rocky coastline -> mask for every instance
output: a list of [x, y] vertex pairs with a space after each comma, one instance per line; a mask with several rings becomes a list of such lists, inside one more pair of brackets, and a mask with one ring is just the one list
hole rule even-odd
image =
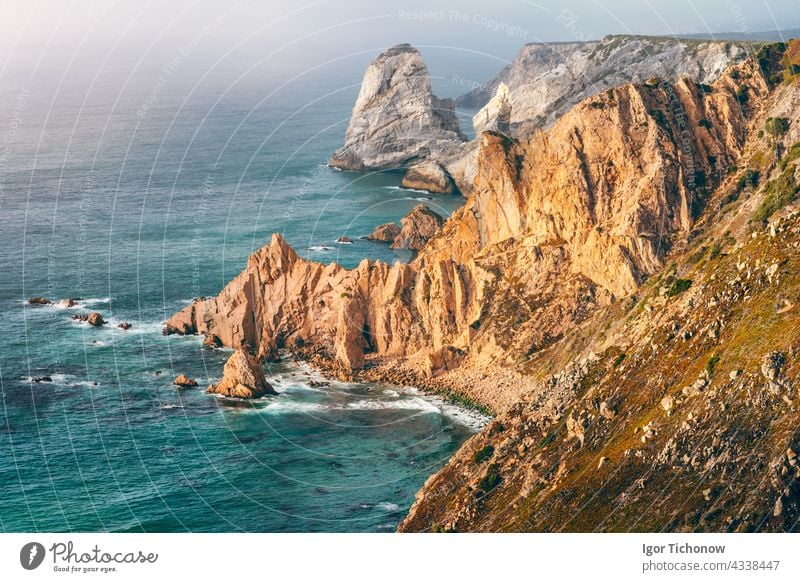
[[[579, 531], [627, 529], [687, 531], [781, 531], [800, 514], [800, 475], [785, 451], [798, 451], [797, 435], [786, 429], [796, 420], [798, 323], [790, 308], [775, 315], [775, 301], [793, 296], [800, 281], [790, 250], [800, 246], [799, 214], [790, 203], [800, 190], [800, 93], [786, 63], [787, 45], [764, 46], [753, 58], [706, 44], [689, 55], [681, 48], [675, 75], [695, 71], [695, 76], [616, 85], [581, 99], [536, 130], [513, 128], [514, 86], [499, 86], [489, 110], [475, 117], [483, 132], [470, 144], [453, 134], [452, 119], [430, 113], [436, 102], [418, 52], [404, 44], [388, 50], [370, 66], [342, 149], [335, 154], [331, 166], [362, 169], [439, 163], [466, 198], [465, 205], [422, 241], [411, 263], [390, 265], [365, 260], [353, 269], [302, 260], [279, 234], [249, 258], [246, 268], [215, 297], [196, 301], [167, 320], [164, 333], [201, 334], [209, 341], [267, 361], [288, 351], [331, 376], [418, 386], [494, 413], [496, 418], [425, 484], [400, 531]], [[778, 473], [747, 490], [757, 473], [735, 483], [740, 493], [724, 491], [721, 484], [737, 471], [743, 454]], [[679, 473], [681, 481], [704, 493], [672, 506], [658, 501], [681, 492], [662, 490], [651, 468]], [[372, 128], [395, 124], [397, 94], [415, 107], [398, 117], [423, 121], [433, 133], [416, 137], [402, 129], [376, 133]], [[738, 331], [761, 325], [770, 345]], [[756, 405], [761, 413], [749, 419], [741, 437], [743, 407]], [[769, 433], [770, 441], [753, 451], [754, 435]], [[629, 49], [633, 46], [603, 43], [605, 53]], [[762, 351], [778, 354], [766, 373]], [[529, 104], [549, 112], [546, 98]], [[645, 523], [636, 517], [656, 506]], [[740, 303], [754, 298], [750, 312]]]

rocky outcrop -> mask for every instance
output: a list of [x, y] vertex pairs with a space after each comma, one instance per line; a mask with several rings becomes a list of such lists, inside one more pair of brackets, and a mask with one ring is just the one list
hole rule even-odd
[[91, 312], [91, 313], [79, 315], [76, 315], [72, 317], [73, 320], [86, 323], [94, 327], [99, 327], [107, 323], [99, 312]]
[[487, 131], [508, 135], [510, 134], [510, 128], [512, 108], [511, 102], [509, 98], [509, 90], [507, 84], [500, 82], [496, 92], [492, 98], [473, 118], [473, 126], [477, 135]]
[[[600, 41], [528, 44], [522, 49], [513, 62], [485, 84], [457, 99], [457, 105], [465, 107], [485, 107], [503, 83], [509, 88], [508, 99], [512, 110], [510, 123], [518, 135], [550, 125], [578, 102], [612, 88], [629, 83], [640, 84], [653, 77], [674, 83], [687, 76], [698, 83], [709, 84], [717, 80], [728, 67], [744, 59], [753, 49], [749, 43], [678, 39], [662, 37], [609, 36]], [[487, 115], [483, 110], [476, 117], [480, 119]]]
[[32, 297], [27, 300], [28, 305], [49, 305], [52, 303], [49, 299], [42, 297], [37, 297]]
[[266, 395], [273, 395], [277, 394], [274, 389], [267, 381], [259, 363], [247, 350], [241, 348], [236, 350], [226, 363], [223, 372], [223, 379], [217, 384], [209, 386], [208, 392], [228, 397], [246, 399], [259, 398]]
[[445, 194], [452, 194], [457, 192], [452, 178], [439, 163], [429, 160], [414, 165], [407, 170], [402, 180], [403, 187], [407, 188], [427, 191], [432, 193]]
[[401, 219], [402, 228], [391, 244], [391, 248], [396, 249], [405, 249], [419, 251], [438, 233], [444, 221], [442, 217], [423, 204], [419, 204], [410, 211], [406, 216]]
[[368, 240], [379, 242], [392, 243], [400, 233], [400, 227], [395, 223], [386, 223], [376, 227], [373, 232], [365, 237]]
[[198, 387], [198, 383], [195, 379], [191, 379], [183, 374], [178, 375], [173, 382], [174, 385], [180, 388]]
[[460, 131], [452, 100], [438, 98], [432, 93], [429, 73], [419, 51], [407, 44], [401, 44], [393, 47], [380, 54], [367, 68], [345, 137], [345, 145], [334, 153], [329, 163], [333, 167], [352, 170], [375, 170], [401, 168], [423, 159], [442, 156], [445, 151], [450, 151], [466, 140]]

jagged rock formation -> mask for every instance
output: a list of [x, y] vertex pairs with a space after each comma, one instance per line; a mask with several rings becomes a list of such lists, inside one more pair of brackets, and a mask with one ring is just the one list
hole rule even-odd
[[[473, 193], [408, 265], [363, 262], [353, 270], [301, 260], [279, 235], [249, 258], [247, 268], [215, 298], [195, 302], [166, 322], [167, 333], [202, 333], [229, 347], [249, 346], [266, 358], [287, 347], [346, 377], [366, 368], [364, 377], [409, 380], [424, 386], [453, 387], [499, 412], [498, 418], [427, 482], [401, 529], [514, 530], [674, 529], [678, 530], [787, 529], [800, 512], [796, 453], [798, 445], [795, 384], [800, 340], [793, 301], [800, 291], [796, 248], [800, 248], [800, 216], [785, 205], [797, 195], [800, 146], [786, 142], [800, 123], [797, 83], [775, 83], [776, 56], [768, 52], [738, 64], [710, 86], [686, 80], [620, 86], [585, 100], [547, 129], [518, 140], [490, 131], [481, 136]], [[767, 117], [785, 116], [791, 130], [781, 137], [781, 149], [758, 135]], [[500, 371], [514, 371], [497, 382]]]
[[739, 43], [652, 37], [609, 36], [600, 41], [528, 44], [522, 49], [513, 62], [485, 84], [459, 98], [455, 103], [464, 107], [485, 107], [502, 83], [509, 87], [509, 100], [512, 110], [510, 122], [520, 134], [550, 125], [575, 104], [591, 96], [626, 83], [638, 84], [654, 77], [674, 83], [686, 76], [706, 85], [716, 80], [728, 66], [742, 60], [752, 49], [749, 43]]
[[407, 249], [417, 251], [421, 250], [429, 240], [433, 238], [438, 232], [445, 220], [441, 216], [423, 204], [419, 204], [412, 209], [408, 214], [401, 219], [402, 228], [391, 244], [391, 248], [396, 249]]
[[508, 86], [504, 83], [500, 82], [494, 96], [473, 118], [473, 126], [477, 135], [487, 131], [509, 135], [512, 110]]
[[[520, 143], [490, 132], [483, 135], [474, 192], [411, 264], [390, 266], [364, 261], [350, 272], [335, 264], [326, 266], [301, 260], [279, 235], [249, 259], [247, 268], [215, 298], [193, 303], [167, 322], [166, 333], [201, 333], [231, 347], [250, 345], [263, 357], [273, 357], [279, 347], [313, 342], [344, 370], [359, 369], [365, 360], [355, 352], [392, 356], [417, 356], [449, 345], [478, 354], [484, 364], [508, 360], [548, 346], [594, 308], [634, 292], [644, 278], [659, 270], [675, 236], [687, 233], [702, 202], [702, 190], [735, 161], [744, 144], [747, 116], [769, 92], [758, 66], [750, 61], [740, 66], [738, 81], [728, 75], [708, 89], [685, 79], [674, 86], [664, 83], [620, 87], [584, 102], [545, 133], [539, 133]], [[747, 77], [748, 105], [736, 98]]]
[[274, 389], [267, 381], [259, 363], [246, 349], [238, 348], [224, 365], [223, 378], [218, 384], [209, 386], [208, 393], [221, 395], [226, 397], [246, 399], [258, 398], [269, 394], [273, 395], [277, 394]]
[[401, 44], [393, 47], [380, 54], [367, 68], [346, 134], [344, 146], [334, 153], [329, 163], [334, 167], [352, 170], [371, 170], [400, 168], [423, 159], [442, 156], [442, 151], [456, 149], [465, 139], [460, 131], [452, 100], [438, 98], [432, 93], [429, 73], [418, 50], [407, 44]]

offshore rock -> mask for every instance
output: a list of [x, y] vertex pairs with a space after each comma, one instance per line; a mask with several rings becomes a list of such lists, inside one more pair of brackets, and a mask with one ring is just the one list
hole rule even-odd
[[365, 237], [368, 240], [379, 242], [392, 243], [400, 233], [400, 227], [395, 223], [386, 223], [376, 227], [373, 232]]
[[406, 172], [402, 180], [403, 187], [411, 189], [424, 190], [432, 193], [445, 194], [453, 194], [456, 190], [452, 177], [446, 171], [439, 163], [428, 160], [415, 165], [409, 168]]
[[423, 204], [419, 204], [409, 212], [406, 216], [401, 219], [402, 227], [399, 233], [391, 244], [391, 248], [396, 249], [406, 249], [418, 251], [422, 249], [429, 240], [435, 236], [443, 224], [444, 220], [441, 216]]
[[460, 131], [452, 100], [438, 98], [432, 93], [429, 72], [418, 50], [407, 44], [400, 44], [381, 53], [367, 68], [345, 137], [345, 145], [334, 153], [329, 163], [333, 167], [351, 170], [374, 170], [400, 168], [423, 159], [436, 157], [457, 148], [465, 139]]
[[267, 381], [258, 361], [245, 350], [240, 348], [231, 356], [225, 365], [221, 382], [208, 388], [209, 393], [222, 395], [227, 397], [247, 399], [258, 398], [268, 394], [273, 395], [277, 394], [274, 389]]

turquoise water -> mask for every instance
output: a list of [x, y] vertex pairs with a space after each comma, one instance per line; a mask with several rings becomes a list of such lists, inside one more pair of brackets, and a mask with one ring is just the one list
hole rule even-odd
[[[283, 88], [258, 80], [233, 81], [224, 75], [200, 77], [175, 72], [162, 84], [156, 71], [131, 77], [110, 72], [88, 79], [7, 80], [0, 91], [0, 329], [4, 344], [0, 354], [0, 531], [392, 531], [410, 505], [415, 492], [480, 425], [483, 420], [406, 387], [338, 383], [312, 388], [313, 371], [287, 361], [265, 369], [280, 396], [248, 404], [207, 396], [202, 388], [219, 376], [228, 353], [203, 348], [198, 338], [162, 337], [160, 323], [194, 297], [215, 294], [243, 268], [248, 254], [268, 242], [271, 232], [281, 232], [303, 257], [353, 266], [365, 257], [387, 261], [408, 260], [382, 245], [357, 239], [381, 223], [399, 218], [428, 195], [398, 189], [399, 175], [339, 173], [324, 166], [329, 155], [341, 142], [361, 72], [301, 78]], [[24, 300], [32, 296], [84, 298], [74, 309], [28, 306]], [[99, 310], [111, 324], [98, 330], [72, 321], [71, 315]], [[427, 204], [446, 215], [462, 204], [459, 197], [431, 197]], [[170, 383], [180, 372], [199, 380], [201, 388], [178, 391]], [[334, 243], [341, 234], [357, 240], [352, 246]], [[134, 325], [128, 332], [115, 328], [123, 320]], [[29, 378], [45, 375], [53, 382], [33, 383]]]

